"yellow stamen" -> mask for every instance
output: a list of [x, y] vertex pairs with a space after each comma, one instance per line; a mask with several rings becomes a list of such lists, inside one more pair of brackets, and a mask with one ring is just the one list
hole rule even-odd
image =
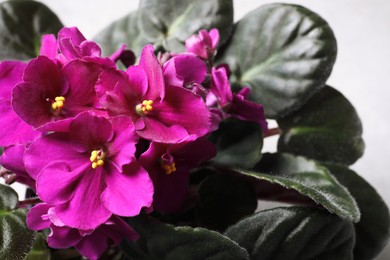
[[51, 105], [52, 109], [56, 111], [57, 111], [61, 110], [64, 106], [65, 98], [62, 96], [57, 96], [56, 98], [55, 96], [55, 100]]
[[176, 171], [176, 167], [174, 162], [173, 161], [170, 165], [166, 164], [165, 163], [161, 164], [161, 167], [167, 175], [169, 175], [174, 172]]
[[151, 100], [143, 100], [141, 104], [139, 104], [136, 106], [136, 110], [137, 114], [142, 115], [143, 115], [153, 110], [153, 101]]
[[94, 150], [91, 152], [90, 161], [92, 162], [91, 166], [94, 170], [95, 169], [104, 165], [105, 153], [101, 150]]

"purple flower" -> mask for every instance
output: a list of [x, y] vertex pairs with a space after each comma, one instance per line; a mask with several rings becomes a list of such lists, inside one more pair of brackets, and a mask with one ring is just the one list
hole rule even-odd
[[36, 188], [38, 196], [45, 202], [55, 207], [56, 213], [63, 223], [70, 227], [81, 229], [93, 229], [106, 221], [114, 214], [122, 216], [133, 216], [138, 215], [141, 209], [152, 205], [153, 185], [147, 173], [136, 160], [134, 156], [137, 139], [131, 121], [126, 117], [118, 117], [109, 120], [103, 117], [99, 117], [87, 112], [79, 115], [71, 123], [69, 127], [69, 133], [55, 133], [41, 137], [31, 144], [25, 153], [24, 160], [27, 171], [36, 181]]
[[136, 240], [138, 237], [137, 233], [119, 217], [114, 216], [95, 229], [89, 230], [83, 230], [67, 227], [56, 215], [54, 208], [46, 204], [42, 203], [31, 208], [27, 215], [27, 226], [33, 230], [40, 230], [50, 228], [50, 233], [47, 239], [48, 245], [52, 248], [64, 248], [75, 247], [81, 254], [89, 259], [97, 259], [109, 248], [107, 247], [117, 245], [125, 238], [132, 240]]
[[190, 170], [197, 166], [201, 163], [212, 158], [216, 155], [216, 148], [212, 143], [204, 139], [197, 139], [196, 141], [190, 142], [185, 142], [178, 144], [164, 144], [152, 142], [148, 150], [142, 154], [139, 160], [142, 165], [149, 173], [153, 181], [155, 189], [153, 206], [156, 211], [167, 213], [179, 212], [187, 198]]
[[5, 147], [3, 153], [0, 158], [0, 165], [11, 172], [16, 175], [16, 180], [17, 182], [25, 184], [29, 186], [33, 189], [35, 189], [35, 180], [31, 178], [31, 176], [27, 172], [23, 160], [23, 156], [26, 146], [24, 145], [14, 145], [12, 146]]
[[151, 45], [148, 45], [143, 48], [139, 66], [133, 66], [128, 69], [126, 73], [113, 70], [102, 73], [96, 89], [101, 102], [111, 116], [124, 115], [131, 117], [138, 135], [143, 138], [149, 140], [164, 143], [176, 143], [188, 138], [191, 136], [193, 140], [209, 132], [210, 124], [210, 112], [201, 97], [182, 87], [165, 85], [162, 69], [155, 56]]
[[[212, 81], [210, 91], [207, 100], [207, 104], [212, 107], [217, 106], [222, 112], [216, 112], [214, 118], [220, 117], [221, 119], [228, 117], [233, 117], [241, 120], [254, 122], [261, 126], [264, 132], [268, 129], [266, 120], [264, 114], [264, 110], [262, 105], [253, 102], [246, 99], [250, 93], [250, 89], [245, 86], [242, 90], [235, 94], [232, 93], [226, 70], [223, 66], [217, 69], [212, 67]], [[211, 112], [215, 112], [214, 108]]]
[[0, 132], [0, 146], [7, 146], [15, 144], [24, 144], [35, 139], [41, 135], [40, 131], [35, 131], [32, 127], [19, 118], [12, 108], [11, 101], [11, 94], [13, 89], [22, 79], [23, 72], [26, 66], [26, 63], [15, 61], [5, 61], [0, 63], [0, 119], [3, 123]]
[[215, 29], [211, 29], [208, 33], [206, 30], [200, 30], [198, 34], [199, 35], [194, 35], [189, 38], [185, 41], [185, 44], [187, 51], [195, 54], [199, 57], [206, 60], [209, 60], [213, 58], [218, 45], [220, 39], [218, 30], [214, 28]]
[[51, 60], [44, 56], [39, 56], [28, 63], [24, 71], [22, 82], [15, 87], [12, 92], [12, 106], [17, 115], [23, 120], [34, 127], [46, 131], [66, 131], [71, 120], [80, 113], [87, 110], [93, 110], [98, 113], [98, 100], [95, 92], [94, 87], [99, 75], [102, 71], [102, 67], [96, 63], [79, 60], [73, 60], [60, 68]]

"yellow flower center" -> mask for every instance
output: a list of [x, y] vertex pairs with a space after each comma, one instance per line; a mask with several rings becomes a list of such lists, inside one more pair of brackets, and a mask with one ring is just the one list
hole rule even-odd
[[64, 106], [65, 98], [62, 96], [58, 96], [54, 98], [56, 99], [55, 100], [51, 105], [52, 109], [57, 112], [61, 110]]
[[136, 107], [136, 111], [138, 115], [143, 115], [153, 110], [153, 101], [151, 100], [143, 100], [142, 103], [137, 105]]
[[168, 164], [163, 163], [162, 162], [161, 167], [167, 175], [169, 175], [174, 172], [176, 171], [176, 167], [174, 162], [172, 162], [172, 163], [168, 165]]
[[92, 163], [91, 165], [93, 169], [95, 169], [104, 165], [105, 153], [101, 150], [93, 150], [91, 153], [90, 160]]

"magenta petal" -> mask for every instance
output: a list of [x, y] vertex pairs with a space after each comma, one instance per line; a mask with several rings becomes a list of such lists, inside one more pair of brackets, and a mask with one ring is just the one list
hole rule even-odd
[[256, 123], [261, 126], [264, 132], [268, 130], [267, 122], [264, 114], [264, 110], [262, 105], [248, 100], [245, 100], [242, 96], [238, 95], [234, 95], [233, 103], [234, 109], [233, 114], [232, 112], [231, 116], [245, 121], [251, 121]]
[[66, 227], [58, 227], [54, 225], [51, 225], [51, 233], [48, 237], [47, 240], [48, 244], [51, 248], [55, 248], [59, 249], [64, 248], [68, 248], [74, 246], [78, 243], [79, 243], [82, 238], [79, 233], [77, 229], [70, 228]]
[[100, 197], [102, 192], [105, 188], [103, 169], [99, 169], [93, 170], [89, 164], [87, 169], [83, 169], [81, 176], [73, 190], [67, 192], [72, 192], [73, 194], [71, 198], [68, 202], [56, 206], [55, 210], [58, 217], [62, 220], [64, 224], [70, 227], [87, 230], [95, 228], [106, 221], [111, 217], [112, 213], [104, 207]]
[[24, 144], [32, 141], [39, 137], [42, 133], [33, 129], [33, 127], [22, 120], [16, 114], [12, 109], [10, 100], [2, 100], [0, 103], [0, 117], [3, 122], [8, 122], [5, 124], [3, 124], [0, 130], [0, 146], [7, 146], [15, 144]]
[[165, 143], [175, 143], [180, 142], [187, 138], [190, 134], [188, 132], [183, 126], [179, 125], [174, 125], [170, 126], [165, 124], [160, 120], [154, 118], [150, 118], [146, 117], [147, 118], [140, 118], [135, 124], [135, 128], [138, 135], [143, 138], [149, 140], [156, 142]]
[[104, 233], [95, 231], [94, 233], [90, 235], [83, 238], [80, 242], [75, 245], [75, 248], [84, 256], [91, 260], [96, 260], [108, 249], [109, 245], [107, 240], [108, 240]]
[[83, 168], [79, 168], [73, 169], [68, 165], [64, 162], [54, 161], [42, 169], [36, 180], [36, 187], [38, 196], [44, 201], [50, 204], [54, 205], [67, 202], [72, 198], [73, 192], [82, 178], [83, 171], [87, 167], [91, 167], [87, 160], [87, 164]]
[[0, 100], [4, 99], [6, 100], [10, 100], [11, 96], [11, 92], [12, 90], [22, 79], [23, 72], [26, 66], [26, 63], [17, 61], [4, 61], [0, 63]]
[[128, 76], [128, 82], [130, 86], [128, 88], [124, 88], [122, 89], [123, 93], [127, 96], [135, 95], [136, 96], [143, 96], [147, 93], [148, 89], [148, 77], [145, 71], [142, 67], [138, 66], [132, 66], [127, 69], [126, 73]]
[[[207, 71], [207, 67], [205, 62], [195, 56], [191, 55], [179, 55], [174, 57], [164, 64], [164, 77], [167, 82], [178, 83], [182, 78], [184, 86], [188, 84], [197, 83], [202, 83], [206, 77]], [[177, 86], [177, 84], [172, 85]]]
[[163, 99], [165, 92], [164, 88], [165, 88], [163, 75], [161, 66], [158, 61], [154, 53], [154, 49], [152, 45], [147, 45], [143, 48], [139, 64], [145, 71], [147, 75], [149, 84], [147, 92], [145, 96], [145, 99], [157, 100], [158, 98]]
[[95, 42], [91, 41], [85, 41], [80, 44], [80, 49], [82, 57], [86, 56], [95, 57], [100, 57], [101, 55], [101, 50], [100, 48]]
[[64, 27], [66, 28], [62, 28], [58, 33], [58, 39], [70, 38], [74, 44], [79, 45], [84, 41], [86, 40], [86, 39], [78, 29], [77, 27]]
[[127, 81], [128, 81], [126, 73], [122, 71], [120, 71], [113, 69], [109, 69], [105, 70], [100, 74], [97, 82], [95, 88], [97, 95], [99, 98], [103, 96], [107, 91], [112, 91], [114, 90], [116, 85], [118, 84], [122, 86], [127, 86], [128, 85]]
[[123, 172], [117, 172], [112, 166], [105, 179], [107, 186], [102, 195], [102, 200], [106, 208], [115, 214], [122, 216], [134, 216], [138, 215], [143, 207], [148, 207], [152, 204], [153, 190], [153, 185], [148, 174], [136, 161], [123, 167]]
[[28, 228], [34, 230], [42, 230], [49, 227], [51, 223], [47, 215], [50, 207], [49, 205], [44, 203], [40, 203], [31, 208], [27, 214], [26, 221]]
[[112, 127], [110, 123], [106, 118], [102, 117], [95, 116], [88, 112], [86, 112], [77, 116], [70, 125], [69, 130], [70, 140], [79, 144], [82, 144], [85, 148], [93, 150], [94, 149], [101, 149], [104, 144], [111, 140], [113, 134]]
[[52, 34], [45, 34], [47, 35], [43, 35], [41, 40], [40, 55], [42, 55], [46, 56], [51, 59], [57, 58], [56, 57], [58, 53], [58, 46], [57, 41], [54, 35]]
[[223, 106], [227, 104], [233, 100], [233, 95], [230, 86], [230, 84], [225, 68], [222, 67], [217, 69], [213, 68], [212, 71], [212, 78], [211, 91], [215, 94], [219, 101], [221, 106]]
[[214, 50], [217, 48], [220, 40], [219, 30], [214, 28], [209, 31], [209, 35], [211, 39], [212, 45], [211, 45]]

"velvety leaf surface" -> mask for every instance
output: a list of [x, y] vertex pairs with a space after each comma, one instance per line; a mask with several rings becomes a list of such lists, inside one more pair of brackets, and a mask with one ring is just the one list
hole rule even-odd
[[383, 249], [386, 246], [389, 239], [390, 231], [390, 222], [389, 209], [381, 197], [372, 186], [361, 177], [353, 171], [344, 166], [332, 164], [324, 164], [338, 180], [342, 184], [349, 190], [356, 200], [361, 212], [361, 221], [355, 224], [356, 240], [356, 244], [354, 250], [354, 260], [365, 260], [374, 259]]
[[217, 155], [213, 160], [218, 163], [226, 165], [243, 167], [244, 168], [251, 168], [261, 159], [261, 152], [263, 145], [263, 137], [261, 127], [257, 124], [250, 122], [246, 122], [233, 119], [229, 119], [221, 123], [218, 130], [211, 135], [210, 140], [217, 145]]
[[106, 28], [97, 34], [94, 40], [102, 47], [103, 55], [108, 56], [112, 54], [124, 44], [126, 44], [128, 48], [132, 50], [139, 56], [144, 45], [148, 43], [140, 29], [138, 21], [139, 13], [137, 10], [124, 17], [116, 21], [111, 24]]
[[314, 161], [305, 158], [300, 156], [296, 156], [288, 154], [264, 154], [260, 162], [254, 168], [254, 170], [246, 170], [234, 169], [235, 172], [258, 180], [278, 184], [288, 189], [293, 189], [310, 198], [331, 212], [336, 214], [343, 218], [354, 222], [358, 222], [360, 218], [360, 213], [356, 202], [347, 189], [343, 186], [331, 175], [327, 169]]
[[242, 218], [253, 213], [257, 207], [257, 199], [255, 191], [249, 184], [234, 176], [217, 174], [209, 177], [202, 182], [198, 189], [199, 198], [196, 207], [197, 216], [200, 220], [202, 225], [215, 230], [222, 231]]
[[35, 239], [33, 244], [32, 249], [26, 257], [25, 260], [50, 260], [50, 251], [46, 244], [44, 235], [42, 233], [38, 233]]
[[63, 26], [58, 18], [49, 8], [42, 4], [34, 1], [17, 0], [13, 1], [4, 2], [0, 4], [0, 59], [3, 60], [7, 59], [26, 60], [37, 56], [38, 55], [41, 42], [41, 36], [44, 34], [56, 34]]
[[277, 208], [258, 212], [258, 213], [239, 222], [227, 230], [225, 234], [240, 245], [248, 250], [252, 259], [257, 260], [310, 260], [314, 259], [323, 260], [344, 260], [353, 259], [352, 250], [355, 242], [353, 226], [351, 222], [342, 219], [325, 211], [317, 209], [298, 207], [291, 207], [287, 208]]
[[221, 37], [221, 42], [225, 41], [231, 30], [233, 22], [233, 5], [232, 0], [171, 0], [167, 1], [153, 0], [141, 0], [140, 5], [140, 27], [142, 31], [146, 36], [149, 42], [162, 46], [166, 49], [175, 52], [181, 51], [185, 50], [184, 45], [185, 40], [190, 36], [198, 33], [198, 30], [215, 28], [219, 29]]
[[35, 236], [35, 232], [29, 230], [26, 225], [25, 221], [26, 217], [26, 209], [15, 209], [18, 202], [18, 195], [13, 189], [8, 186], [2, 185], [0, 183], [0, 259], [5, 260], [13, 260], [24, 259], [32, 246]]
[[335, 37], [328, 24], [320, 16], [305, 8], [297, 5], [277, 4], [263, 6], [251, 12], [236, 24], [233, 36], [227, 47], [218, 62], [229, 64], [232, 72], [232, 80], [234, 85], [247, 86], [251, 88], [251, 98], [255, 101], [264, 105], [266, 117], [277, 118], [289, 112], [306, 101], [309, 96], [323, 86], [329, 76], [336, 57], [337, 50]]
[[332, 88], [327, 86], [314, 96], [302, 107], [297, 111], [286, 117], [278, 120], [279, 126], [282, 130], [282, 134], [278, 142], [278, 150], [282, 152], [286, 152], [304, 156], [322, 161], [327, 161], [348, 164], [352, 164], [363, 155], [364, 149], [364, 143], [362, 137], [362, 125], [360, 119], [351, 103], [339, 92]]
[[249, 259], [246, 250], [240, 247], [233, 241], [217, 232], [208, 230], [203, 228], [179, 227], [168, 225], [146, 216], [139, 216], [128, 220], [130, 224], [140, 235], [143, 245], [143, 249], [147, 252], [147, 256], [139, 259], [159, 259], [172, 260], [181, 259], [196, 260], [200, 259], [215, 260], [232, 260]]

